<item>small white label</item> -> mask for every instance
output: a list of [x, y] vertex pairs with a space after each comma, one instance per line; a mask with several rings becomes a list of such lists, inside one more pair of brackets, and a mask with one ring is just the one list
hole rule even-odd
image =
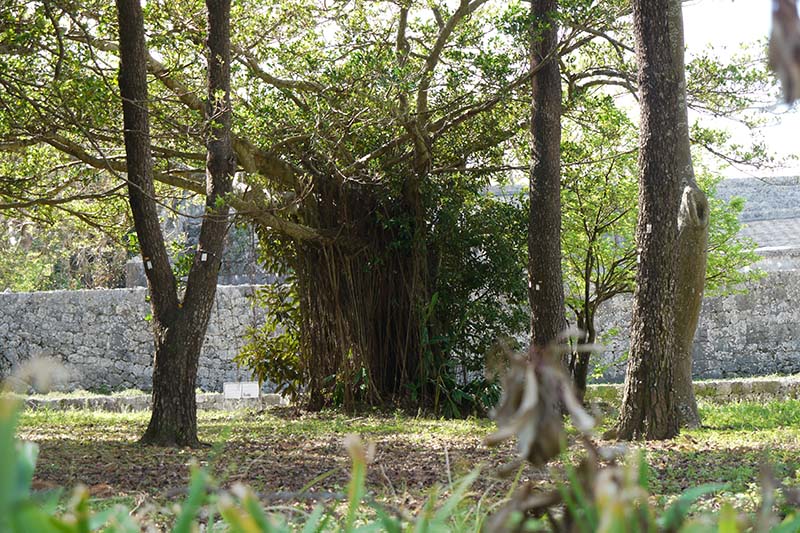
[[207, 259], [207, 254], [206, 252], [202, 252], [200, 258], [202, 262], [205, 262]]
[[258, 398], [260, 389], [258, 382], [253, 381], [251, 382], [225, 382], [223, 385], [223, 391], [224, 399]]
[[152, 267], [152, 262], [149, 260], [147, 260], [146, 263], [146, 267], [148, 270], [152, 270], [153, 266]]
[[241, 382], [241, 398], [258, 398], [259, 394], [259, 386], [258, 382]]
[[646, 233], [651, 233], [652, 229], [652, 225], [648, 223], [646, 226]]
[[538, 291], [540, 291], [540, 285], [537, 283], [535, 286], [535, 290]]
[[241, 383], [235, 382], [225, 382], [223, 386], [223, 394], [225, 399], [240, 399], [242, 396]]

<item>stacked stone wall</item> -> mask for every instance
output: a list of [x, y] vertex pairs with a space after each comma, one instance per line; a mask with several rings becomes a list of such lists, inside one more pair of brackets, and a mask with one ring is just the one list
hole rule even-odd
[[[31, 293], [0, 293], [0, 377], [7, 375], [22, 361], [36, 357], [53, 357], [63, 361], [68, 373], [67, 381], [61, 386], [68, 390], [78, 389], [97, 390], [150, 389], [152, 385], [153, 336], [149, 320], [150, 306], [146, 299], [147, 290], [143, 288], [39, 292]], [[224, 381], [248, 379], [250, 375], [231, 361], [245, 343], [247, 330], [258, 323], [258, 315], [251, 304], [255, 286], [219, 286], [199, 363], [198, 387], [210, 391], [220, 391]]]
[[[800, 373], [800, 271], [770, 271], [766, 277], [747, 286], [745, 292], [723, 297], [704, 298], [693, 350], [694, 363], [693, 370], [695, 379], [714, 379], [778, 374], [785, 375]], [[615, 298], [600, 308], [598, 315], [598, 327], [605, 352], [598, 359], [598, 369], [604, 371], [600, 381], [619, 382], [624, 379], [626, 354], [629, 346], [629, 328], [632, 298], [628, 296]]]
[[[40, 293], [0, 293], [0, 377], [7, 375], [22, 361], [39, 356], [55, 357], [63, 361], [69, 373], [64, 389], [117, 390], [132, 388], [148, 390], [151, 386], [153, 343], [145, 288], [127, 289], [41, 292]], [[746, 293], [705, 299], [694, 346], [694, 372], [696, 380], [800, 373], [800, 271], [775, 271], [746, 288]], [[197, 385], [205, 391], [221, 391], [222, 382], [249, 379], [248, 372], [238, 368], [232, 360], [246, 342], [247, 329], [258, 324], [261, 311], [254, 311], [252, 303], [253, 286], [220, 286], [200, 360]], [[624, 378], [631, 305], [631, 297], [617, 297], [600, 308], [598, 318], [600, 340], [606, 347], [605, 352], [596, 358], [596, 366], [603, 375], [594, 381], [619, 382]]]
[[746, 199], [744, 210], [741, 214], [740, 221], [746, 223], [752, 221], [800, 218], [800, 177], [792, 176], [775, 177], [753, 178], [754, 177], [729, 178], [720, 182], [717, 187], [717, 196], [722, 199], [729, 200], [733, 197], [740, 197]]

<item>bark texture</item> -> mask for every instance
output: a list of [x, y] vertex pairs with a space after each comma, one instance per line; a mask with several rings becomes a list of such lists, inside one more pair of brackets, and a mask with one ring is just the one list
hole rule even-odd
[[[420, 377], [426, 346], [423, 336], [427, 319], [419, 307], [427, 288], [424, 269], [419, 265], [419, 248], [410, 245], [405, 249], [392, 245], [403, 238], [396, 229], [375, 224], [372, 218], [354, 215], [373, 210], [387, 213], [387, 218], [408, 213], [406, 205], [389, 212], [372, 191], [341, 187], [332, 179], [315, 179], [315, 191], [321, 191], [313, 215], [323, 223], [341, 221], [344, 215], [352, 218], [351, 232], [363, 237], [369, 244], [356, 252], [335, 245], [320, 247], [304, 243], [296, 244], [297, 256], [292, 265], [297, 276], [301, 321], [301, 340], [308, 386], [306, 407], [315, 410], [338, 403], [349, 410], [362, 405], [407, 404], [410, 384], [425, 384]], [[413, 404], [435, 407], [423, 387]], [[364, 268], [377, 257], [383, 261], [382, 268]]]
[[595, 305], [586, 305], [581, 312], [576, 313], [576, 324], [579, 330], [583, 331], [583, 336], [579, 340], [576, 349], [570, 356], [568, 364], [568, 368], [573, 381], [576, 396], [582, 403], [586, 394], [589, 364], [592, 351], [586, 347], [592, 345], [596, 342], [597, 334], [595, 326]]
[[534, 346], [544, 346], [553, 341], [566, 326], [561, 263], [560, 233], [561, 229], [560, 169], [561, 115], [561, 83], [557, 50], [558, 28], [555, 16], [559, 3], [554, 0], [532, 2], [531, 59], [531, 69], [536, 72], [532, 79], [532, 165], [530, 177], [530, 207], [528, 240], [529, 258], [529, 296], [532, 314], [531, 341]]
[[207, 118], [209, 127], [207, 146], [208, 153], [206, 178], [207, 210], [202, 224], [198, 248], [188, 277], [185, 295], [182, 300], [178, 294], [161, 230], [155, 201], [147, 103], [147, 51], [145, 45], [142, 9], [139, 0], [117, 0], [117, 6], [120, 23], [120, 69], [119, 82], [123, 105], [129, 198], [144, 262], [153, 313], [155, 348], [153, 383], [153, 410], [148, 427], [141, 440], [147, 444], [189, 446], [198, 446], [195, 389], [198, 360], [215, 295], [227, 224], [228, 208], [222, 200], [231, 190], [231, 181], [235, 166], [230, 137], [230, 96], [229, 77], [230, 55], [229, 0], [208, 1], [209, 21], [208, 55], [209, 59]]
[[637, 45], [641, 112], [639, 170], [639, 199], [640, 211], [637, 223], [638, 266], [631, 334], [631, 347], [617, 432], [618, 437], [624, 439], [665, 439], [678, 435], [679, 427], [674, 391], [675, 295], [678, 229], [677, 224], [682, 172], [686, 168], [677, 145], [682, 137], [678, 125], [682, 105], [680, 75], [681, 65], [676, 64], [671, 44], [673, 33], [677, 31], [671, 18], [666, 15], [673, 0], [633, 0], [634, 29]]
[[669, 14], [671, 33], [672, 52], [680, 85], [680, 108], [676, 120], [678, 140], [676, 147], [682, 165], [681, 180], [683, 188], [678, 219], [678, 255], [675, 312], [675, 392], [680, 425], [687, 427], [700, 427], [700, 421], [692, 381], [692, 348], [702, 303], [707, 257], [709, 218], [709, 210], [707, 198], [696, 182], [693, 169], [687, 112], [682, 9], [680, 0], [671, 0]]
[[683, 190], [678, 223], [679, 228], [678, 249], [678, 265], [675, 310], [675, 392], [679, 419], [681, 426], [693, 428], [699, 427], [701, 422], [693, 389], [692, 370], [693, 343], [702, 303], [707, 257], [709, 210], [706, 195], [694, 182], [687, 182]]

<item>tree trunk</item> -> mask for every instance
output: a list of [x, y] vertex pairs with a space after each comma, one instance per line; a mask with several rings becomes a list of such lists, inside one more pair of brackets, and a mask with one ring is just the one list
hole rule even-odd
[[679, 426], [674, 393], [675, 295], [678, 229], [677, 225], [681, 179], [685, 164], [678, 146], [682, 136], [678, 125], [682, 106], [680, 72], [682, 65], [676, 64], [671, 46], [671, 38], [676, 29], [667, 16], [672, 0], [633, 0], [633, 13], [638, 59], [641, 114], [639, 168], [639, 212], [637, 230], [638, 267], [631, 332], [631, 345], [617, 434], [621, 439], [667, 439], [679, 434]]
[[588, 344], [593, 344], [596, 338], [596, 332], [594, 323], [595, 307], [592, 301], [592, 288], [591, 277], [594, 267], [594, 250], [593, 246], [596, 239], [596, 232], [593, 232], [585, 258], [583, 271], [584, 291], [582, 302], [576, 312], [577, 327], [584, 334], [578, 341], [578, 345], [570, 357], [569, 364], [569, 370], [575, 390], [576, 395], [581, 402], [585, 397], [591, 352], [584, 347]]
[[196, 421], [196, 399], [195, 390], [198, 361], [215, 297], [218, 275], [224, 250], [224, 241], [227, 231], [229, 208], [224, 199], [232, 190], [232, 177], [237, 167], [231, 143], [230, 60], [230, 0], [207, 0], [208, 20], [207, 56], [208, 70], [206, 113], [207, 128], [206, 201], [206, 215], [202, 222], [196, 254], [189, 273], [180, 316], [167, 332], [161, 345], [157, 343], [153, 382], [153, 412], [142, 442], [163, 445], [198, 445]]
[[679, 421], [682, 426], [694, 428], [700, 426], [700, 419], [694, 394], [692, 378], [692, 347], [702, 303], [707, 258], [709, 211], [707, 198], [696, 182], [693, 170], [687, 113], [682, 9], [680, 0], [671, 0], [669, 18], [672, 31], [671, 35], [672, 51], [680, 85], [680, 112], [676, 120], [678, 139], [677, 148], [682, 165], [681, 179], [683, 186], [678, 222], [678, 255], [675, 312], [675, 391]]
[[172, 323], [178, 310], [178, 298], [175, 289], [175, 281], [164, 242], [155, 201], [149, 127], [146, 52], [142, 10], [139, 0], [117, 0], [120, 44], [120, 62], [119, 83], [122, 100], [129, 200], [145, 268], [153, 311], [153, 324]]
[[532, 2], [531, 52], [530, 57], [532, 69], [539, 69], [532, 79], [532, 166], [530, 178], [530, 206], [528, 248], [529, 252], [529, 296], [532, 314], [531, 341], [534, 346], [543, 346], [552, 342], [566, 327], [562, 276], [560, 239], [561, 225], [560, 174], [561, 108], [561, 84], [557, 48], [558, 31], [557, 22], [554, 16], [558, 8], [558, 2], [554, 0]]
[[701, 424], [693, 387], [692, 370], [693, 343], [702, 303], [706, 267], [708, 236], [708, 203], [705, 195], [696, 183], [687, 183], [684, 189], [679, 213], [678, 266], [675, 310], [675, 392], [680, 425], [685, 427], [696, 428]]
[[[337, 168], [330, 176], [323, 173], [314, 177], [315, 201], [306, 214], [323, 226], [338, 227], [346, 223], [350, 232], [363, 244], [354, 251], [338, 245], [319, 247], [302, 244], [297, 247], [298, 292], [301, 311], [303, 360], [309, 362], [304, 370], [308, 378], [308, 408], [315, 409], [335, 403], [351, 409], [359, 404], [375, 405], [397, 403], [440, 410], [440, 377], [444, 369], [440, 347], [436, 344], [437, 332], [433, 296], [437, 268], [428, 245], [427, 209], [423, 192], [432, 164], [432, 138], [425, 125], [429, 119], [427, 108], [427, 89], [430, 79], [420, 83], [414, 113], [409, 108], [410, 94], [400, 93], [398, 97], [398, 116], [413, 141], [413, 159], [406, 165], [396, 165], [387, 180], [397, 180], [401, 194], [397, 202], [387, 201], [370, 186], [365, 187], [336, 178]], [[410, 48], [405, 36], [408, 6], [401, 7], [397, 30], [396, 53], [399, 69], [406, 68]], [[361, 213], [377, 213], [377, 217], [353, 216]]]
[[[395, 229], [382, 227], [369, 217], [362, 217], [354, 223], [353, 232], [370, 237], [370, 245], [357, 251], [345, 250], [336, 246], [322, 247], [299, 245], [294, 265], [298, 278], [298, 295], [302, 319], [301, 338], [305, 375], [309, 378], [307, 405], [311, 410], [339, 404], [349, 409], [361, 405], [389, 405], [406, 401], [417, 406], [434, 407], [432, 398], [421, 381], [420, 370], [426, 346], [423, 334], [425, 309], [421, 309], [420, 286], [413, 283], [419, 273], [416, 252], [409, 243], [408, 248], [396, 247], [396, 243], [408, 238]], [[350, 192], [338, 198], [334, 211], [321, 210], [327, 215], [335, 215], [338, 209], [367, 210], [379, 204], [379, 199]], [[381, 262], [380, 268], [364, 268], [377, 259]]]
[[230, 97], [230, 0], [208, 0], [209, 23], [208, 52], [208, 95], [207, 186], [206, 215], [202, 223], [198, 247], [189, 274], [183, 302], [179, 298], [160, 226], [155, 200], [150, 143], [143, 15], [139, 0], [117, 0], [120, 34], [120, 90], [122, 95], [130, 202], [136, 230], [142, 252], [151, 300], [155, 346], [153, 382], [153, 409], [149, 425], [141, 441], [148, 444], [190, 446], [198, 446], [195, 390], [198, 361], [213, 303], [227, 228], [228, 207], [222, 199], [231, 191], [231, 181], [236, 165], [231, 146], [230, 131], [231, 114]]
[[585, 349], [585, 346], [594, 344], [596, 340], [595, 315], [594, 310], [586, 307], [577, 315], [577, 327], [583, 332], [583, 336], [579, 341], [570, 361], [569, 368], [570, 374], [572, 378], [577, 398], [582, 402], [584, 400], [587, 387], [589, 364], [592, 351]]
[[196, 411], [196, 396], [195, 392], [198, 358], [207, 323], [200, 324], [187, 321], [185, 313], [180, 313], [175, 319], [169, 322], [159, 321], [156, 325], [156, 348], [153, 373], [152, 412], [148, 427], [140, 440], [142, 443], [163, 446], [189, 446], [196, 447], [200, 445], [197, 434]]

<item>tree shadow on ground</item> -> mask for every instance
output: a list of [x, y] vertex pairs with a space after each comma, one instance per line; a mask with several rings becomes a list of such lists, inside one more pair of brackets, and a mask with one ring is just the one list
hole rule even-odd
[[[510, 485], [511, 480], [498, 480], [493, 471], [516, 458], [512, 444], [489, 450], [482, 444], [483, 426], [473, 423], [465, 429], [455, 424], [444, 430], [436, 420], [344, 417], [339, 415], [302, 414], [298, 419], [253, 413], [205, 414], [200, 420], [200, 438], [212, 444], [212, 449], [184, 449], [145, 447], [135, 443], [145, 420], [108, 421], [98, 415], [70, 419], [66, 417], [43, 420], [21, 428], [20, 437], [40, 443], [40, 455], [36, 475], [39, 486], [71, 488], [81, 482], [91, 488], [100, 485], [105, 493], [115, 496], [145, 493], [156, 499], [174, 500], [186, 490], [191, 462], [209, 468], [221, 488], [242, 482], [264, 495], [295, 494], [308, 486], [318, 493], [343, 494], [349, 477], [350, 462], [341, 442], [347, 432], [359, 432], [365, 440], [376, 442], [375, 462], [368, 468], [368, 491], [411, 509], [420, 505], [433, 485], [446, 487], [481, 464], [484, 473], [473, 488], [480, 494], [491, 487], [491, 494], [499, 498]], [[793, 477], [800, 466], [800, 444], [789, 429], [765, 432], [702, 430], [666, 442], [641, 444], [651, 468], [651, 493], [656, 496], [677, 495], [692, 486], [709, 482], [726, 482], [732, 492], [748, 492], [758, 481], [758, 470], [764, 460], [774, 466], [779, 479]], [[550, 469], [527, 468], [522, 473], [522, 479], [532, 479], [543, 485], [552, 485]], [[573, 445], [570, 457], [580, 456], [580, 445]]]
[[[211, 449], [158, 448], [140, 445], [132, 440], [75, 440], [67, 437], [35, 439], [41, 449], [35, 478], [41, 487], [70, 487], [81, 483], [91, 487], [100, 486], [109, 495], [118, 496], [145, 493], [154, 498], [174, 498], [182, 494], [188, 483], [190, 463], [194, 462], [210, 468], [220, 487], [228, 487], [236, 483], [245, 483], [264, 495], [289, 494], [300, 496], [299, 491], [310, 485], [312, 491], [331, 494], [343, 494], [349, 478], [350, 461], [337, 434], [312, 438], [258, 435], [251, 439], [238, 438], [222, 443], [217, 441]], [[490, 473], [514, 458], [514, 450], [510, 447], [490, 451], [483, 446], [479, 437], [474, 438], [383, 434], [363, 436], [376, 443], [375, 459], [368, 469], [368, 489], [375, 494], [402, 500], [402, 504], [412, 509], [423, 502], [428, 490], [437, 484], [446, 487], [481, 464], [486, 474], [473, 487], [482, 492], [493, 485], [501, 495], [509, 487], [511, 480], [499, 481]], [[528, 469], [523, 476], [544, 479], [546, 472]]]

